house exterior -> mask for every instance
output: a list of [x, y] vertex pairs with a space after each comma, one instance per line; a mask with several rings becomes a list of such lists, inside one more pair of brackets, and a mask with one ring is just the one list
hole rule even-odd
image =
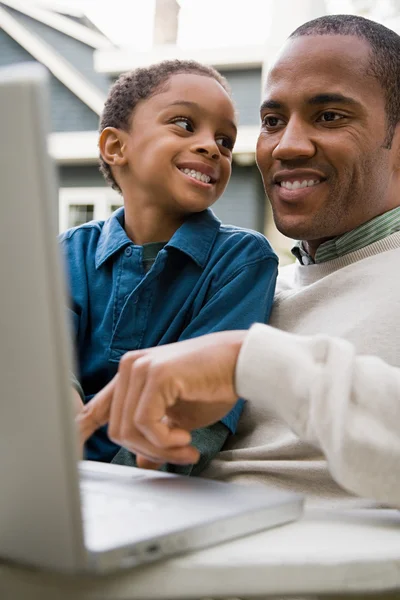
[[[122, 201], [121, 196], [107, 186], [98, 170], [97, 132], [99, 116], [109, 87], [122, 71], [170, 57], [192, 58], [215, 65], [229, 81], [241, 116], [241, 128], [234, 156], [232, 179], [224, 195], [215, 206], [216, 213], [223, 221], [263, 231], [265, 218], [265, 200], [261, 182], [254, 158], [254, 150], [258, 129], [258, 112], [261, 89], [262, 48], [252, 48], [244, 57], [243, 50], [236, 57], [231, 54], [228, 58], [210, 53], [205, 57], [201, 51], [198, 56], [186, 55], [173, 45], [161, 46], [153, 52], [140, 54], [123, 62], [124, 54], [78, 10], [63, 8], [63, 12], [54, 9], [55, 3], [49, 9], [34, 3], [21, 0], [0, 0], [0, 66], [39, 61], [50, 71], [51, 103], [51, 131], [49, 147], [57, 165], [60, 190], [59, 197], [59, 223], [62, 230], [89, 220], [106, 218]], [[119, 56], [118, 67], [107, 63]]]
[[81, 11], [63, 8], [64, 12], [39, 7], [33, 2], [13, 1], [0, 1], [0, 67], [26, 62], [40, 62], [49, 70], [51, 110], [50, 118], [51, 130], [49, 149], [56, 162], [60, 189], [59, 198], [59, 223], [62, 230], [94, 218], [106, 218], [115, 207], [121, 205], [121, 196], [106, 186], [97, 166], [97, 131], [99, 118], [110, 83], [110, 76], [96, 72], [93, 67], [94, 51], [112, 46], [110, 41], [87, 19]]
[[[266, 232], [280, 245], [270, 217], [260, 177], [255, 161], [255, 147], [259, 129], [259, 108], [264, 70], [269, 51], [275, 44], [273, 36], [268, 46], [229, 47], [186, 50], [175, 45], [179, 7], [174, 0], [157, 0], [154, 35], [155, 46], [149, 52], [129, 52], [114, 45], [80, 10], [71, 8], [60, 0], [50, 0], [46, 3], [38, 0], [0, 0], [0, 66], [36, 61], [41, 62], [50, 71], [51, 101], [51, 130], [49, 149], [57, 164], [60, 190], [59, 195], [59, 223], [62, 230], [89, 220], [106, 218], [122, 201], [121, 196], [106, 185], [98, 169], [97, 127], [108, 88], [121, 72], [168, 58], [194, 59], [214, 66], [226, 77], [231, 87], [240, 118], [238, 137], [234, 152], [232, 178], [223, 196], [214, 206], [215, 213], [225, 222]], [[322, 0], [303, 0], [301, 11], [287, 11], [286, 26], [289, 30], [299, 21], [323, 12]], [[289, 0], [280, 0], [282, 5]]]

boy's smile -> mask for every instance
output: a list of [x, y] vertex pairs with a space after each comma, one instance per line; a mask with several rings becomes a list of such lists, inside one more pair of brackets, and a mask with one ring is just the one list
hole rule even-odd
[[161, 219], [166, 218], [184, 219], [187, 215], [204, 210], [213, 204], [222, 194], [229, 180], [231, 172], [232, 152], [236, 137], [236, 119], [233, 104], [228, 94], [217, 81], [209, 77], [193, 74], [178, 74], [172, 76], [156, 94], [138, 103], [133, 112], [130, 131], [121, 133], [123, 137], [122, 150], [126, 162], [119, 173], [119, 182], [123, 191], [127, 214], [132, 210], [154, 208]]

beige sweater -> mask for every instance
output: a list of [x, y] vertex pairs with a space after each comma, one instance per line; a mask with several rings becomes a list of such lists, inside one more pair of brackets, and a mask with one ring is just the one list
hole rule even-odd
[[211, 464], [203, 476], [238, 482], [258, 481], [306, 493], [311, 504], [372, 506], [371, 498], [382, 504], [400, 507], [400, 368], [400, 344], [400, 231], [376, 243], [338, 259], [312, 266], [291, 265], [282, 269], [279, 277], [271, 324], [274, 328], [264, 325], [253, 326], [240, 353], [236, 374], [237, 393], [248, 400], [237, 434]]

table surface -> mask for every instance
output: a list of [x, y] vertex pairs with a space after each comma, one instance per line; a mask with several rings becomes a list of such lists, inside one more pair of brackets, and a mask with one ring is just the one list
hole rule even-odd
[[23, 598], [27, 600], [70, 600], [107, 599], [113, 600], [202, 598], [207, 597], [244, 598], [288, 595], [341, 594], [372, 592], [379, 593], [400, 588], [400, 511], [371, 509], [344, 511], [325, 511], [310, 508], [299, 521], [183, 556], [105, 576], [72, 577], [40, 572], [0, 562], [0, 598]]

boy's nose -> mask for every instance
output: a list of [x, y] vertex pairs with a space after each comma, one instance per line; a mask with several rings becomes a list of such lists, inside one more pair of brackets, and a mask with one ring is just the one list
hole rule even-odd
[[212, 159], [216, 160], [220, 158], [220, 153], [218, 149], [217, 145], [215, 142], [214, 147], [210, 146], [207, 147], [206, 145], [198, 146], [196, 149], [196, 153], [203, 154], [210, 156]]
[[205, 155], [210, 158], [217, 160], [220, 158], [220, 150], [214, 136], [214, 133], [210, 131], [204, 131], [198, 132], [195, 138], [193, 138], [192, 151], [197, 154], [201, 154]]

